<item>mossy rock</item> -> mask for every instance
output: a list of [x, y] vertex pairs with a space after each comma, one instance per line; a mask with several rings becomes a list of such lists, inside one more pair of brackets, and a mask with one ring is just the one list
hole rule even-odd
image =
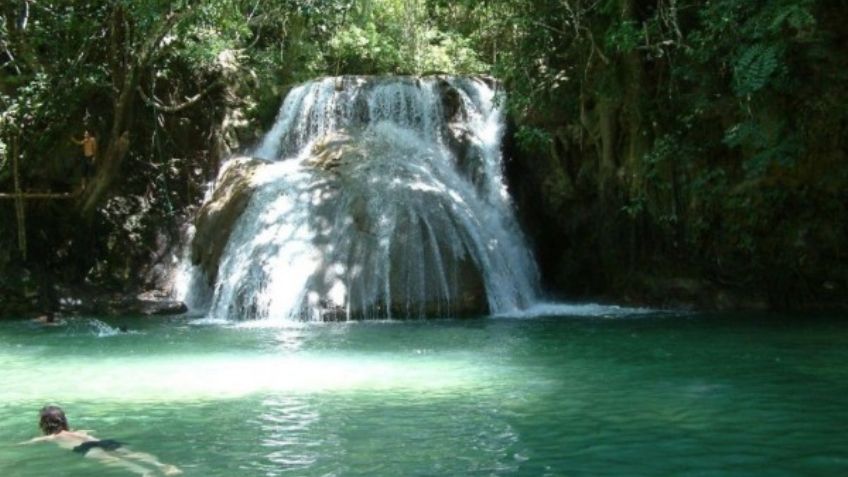
[[204, 271], [210, 285], [215, 283], [219, 262], [236, 222], [247, 206], [256, 188], [253, 179], [255, 173], [266, 161], [254, 158], [234, 158], [226, 164], [220, 175], [211, 199], [204, 204], [199, 211], [195, 223], [196, 231], [191, 250], [192, 263], [201, 267]]

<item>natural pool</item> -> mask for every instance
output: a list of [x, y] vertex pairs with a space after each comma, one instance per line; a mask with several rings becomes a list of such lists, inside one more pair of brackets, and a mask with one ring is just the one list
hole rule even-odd
[[[21, 446], [15, 444], [36, 435], [37, 409], [50, 402], [65, 407], [72, 427], [94, 430], [98, 437], [116, 439], [180, 467], [187, 476], [220, 476], [645, 475], [787, 475], [846, 475], [848, 468], [848, 322], [845, 316], [811, 317], [656, 314], [575, 308], [576, 316], [455, 320], [235, 326], [194, 322], [189, 319], [118, 320], [74, 319], [65, 327], [43, 328], [28, 322], [0, 322], [0, 476], [128, 475], [49, 444]], [[124, 323], [131, 327], [130, 333], [118, 333], [114, 326]]]

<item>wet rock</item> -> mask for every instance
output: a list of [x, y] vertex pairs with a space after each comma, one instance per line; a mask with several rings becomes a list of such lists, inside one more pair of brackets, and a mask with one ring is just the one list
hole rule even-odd
[[214, 284], [217, 275], [220, 258], [232, 232], [234, 224], [246, 207], [255, 189], [252, 179], [255, 173], [265, 162], [256, 158], [236, 158], [227, 163], [220, 176], [211, 199], [202, 206], [198, 213], [196, 221], [196, 233], [192, 243], [191, 256], [192, 262], [203, 269], [210, 284]]
[[[294, 173], [280, 176], [255, 197], [291, 199], [286, 205], [259, 215], [262, 204], [252, 203], [239, 235], [257, 235], [271, 223], [279, 230], [295, 233], [274, 233], [265, 244], [246, 240], [236, 260], [223, 261], [231, 270], [216, 270], [234, 223], [245, 207], [225, 203], [252, 192], [237, 179], [222, 177], [218, 187], [230, 186], [235, 192], [216, 191], [212, 200], [221, 202], [198, 221], [193, 257], [213, 282], [216, 274], [238, 274], [244, 278], [218, 290], [220, 311], [238, 319], [282, 314], [329, 320], [355, 318], [449, 316], [482, 314], [488, 311], [490, 298], [494, 307], [522, 302], [531, 294], [503, 284], [502, 275], [525, 272], [524, 256], [510, 253], [519, 242], [504, 223], [490, 219], [502, 211], [467, 187], [466, 176], [478, 187], [487, 187], [485, 158], [487, 149], [497, 145], [475, 134], [477, 124], [466, 124], [482, 105], [488, 105], [477, 80], [439, 78], [424, 80], [413, 77], [392, 78], [342, 77], [309, 85], [324, 96], [335, 95], [333, 102], [290, 103], [292, 117], [297, 118], [279, 138]], [[284, 287], [294, 270], [299, 274], [294, 294]], [[326, 135], [326, 130], [343, 125], [348, 129]], [[445, 162], [446, 157], [455, 159], [460, 171]], [[280, 252], [293, 258], [280, 264]], [[331, 125], [323, 120], [332, 116], [339, 120]], [[225, 226], [203, 224], [215, 219]], [[300, 149], [312, 143], [310, 151]]]
[[[414, 215], [403, 214], [400, 218], [404, 223], [394, 228], [388, 241], [392, 244], [392, 253], [386, 258], [390, 263], [388, 281], [385, 293], [374, 294], [360, 289], [367, 280], [338, 274], [336, 265], [331, 259], [315, 272], [307, 287], [307, 294], [316, 298], [310, 307], [316, 309], [321, 320], [332, 321], [350, 318], [450, 316], [486, 314], [488, 306], [482, 272], [470, 256], [457, 254], [450, 248], [454, 245], [438, 241], [428, 245], [428, 238], [421, 233], [429, 226]], [[323, 185], [333, 192], [326, 194], [335, 198], [315, 208], [313, 214], [320, 222], [335, 223], [340, 211], [335, 208], [339, 199], [334, 195], [344, 190], [344, 212], [340, 215], [348, 217], [361, 247], [376, 250], [379, 225], [375, 211], [389, 211], [381, 202], [396, 181], [409, 180], [401, 175], [390, 181], [374, 181], [372, 176], [362, 174], [361, 169], [369, 161], [385, 160], [385, 155], [401, 157], [407, 152], [403, 150], [393, 151], [391, 146], [361, 131], [352, 132], [343, 131], [328, 135], [317, 141], [306, 164], [333, 173], [333, 178]], [[424, 261], [411, 259], [416, 247], [440, 248], [438, 262], [428, 255]], [[464, 131], [465, 149], [473, 150], [470, 131], [457, 129], [459, 136]], [[439, 267], [449, 271], [443, 284], [433, 271]], [[432, 271], [423, 278], [418, 268], [422, 266]], [[331, 292], [336, 287], [347, 290], [342, 296]], [[437, 202], [444, 199], [434, 196], [429, 199]], [[323, 255], [330, 258], [334, 253], [329, 250]], [[426, 189], [411, 194], [427, 194]]]
[[366, 159], [366, 155], [364, 149], [359, 146], [358, 139], [352, 134], [346, 131], [341, 131], [329, 134], [316, 142], [312, 149], [310, 157], [306, 160], [306, 164], [328, 171], [333, 171], [351, 161], [361, 161]]
[[179, 301], [169, 300], [154, 301], [146, 300], [137, 300], [130, 303], [126, 314], [138, 314], [150, 316], [154, 315], [158, 316], [165, 315], [176, 315], [186, 313], [188, 309], [185, 303]]
[[[413, 317], [440, 317], [449, 316], [453, 317], [479, 315], [485, 314], [489, 311], [485, 286], [482, 277], [482, 273], [471, 260], [459, 259], [449, 265], [456, 271], [455, 281], [447, 285], [453, 289], [453, 298], [449, 303], [434, 297], [427, 297], [423, 299], [419, 297], [406, 295], [408, 290], [398, 282], [392, 288], [392, 316], [408, 318]], [[396, 274], [395, 279], [401, 278], [400, 274]], [[403, 270], [399, 263], [397, 268]]]
[[494, 90], [497, 90], [501, 88], [501, 83], [495, 78], [491, 76], [487, 75], [478, 75], [473, 77], [481, 81], [485, 84], [490, 88]]
[[477, 144], [475, 144], [473, 134], [464, 123], [458, 122], [452, 122], [445, 125], [443, 132], [446, 145], [456, 158], [457, 164], [460, 170], [474, 185], [479, 187], [484, 179], [484, 161], [482, 152]]
[[71, 312], [83, 313], [87, 313], [110, 316], [130, 316], [134, 315], [151, 316], [176, 315], [186, 313], [188, 309], [185, 303], [173, 300], [147, 300], [134, 297], [123, 297], [118, 296], [94, 299], [94, 301], [76, 308]]
[[320, 314], [321, 320], [326, 322], [330, 322], [347, 321], [347, 312], [345, 308], [337, 305], [325, 304], [325, 306], [320, 309]]
[[74, 315], [79, 314], [107, 316], [149, 316], [178, 315], [189, 311], [185, 303], [172, 299], [168, 293], [157, 290], [149, 291], [138, 294], [115, 293], [107, 294], [95, 289], [77, 290], [73, 296], [64, 296], [59, 312], [64, 315]]
[[468, 112], [463, 101], [462, 96], [455, 86], [443, 79], [438, 83], [442, 104], [443, 119], [441, 132], [447, 147], [453, 155], [461, 172], [479, 188], [484, 179], [484, 163], [483, 152], [475, 141], [475, 136], [469, 127], [468, 118]]
[[462, 98], [458, 90], [446, 80], [442, 79], [438, 84], [441, 96], [444, 123], [459, 122], [463, 122], [468, 118], [463, 106]]
[[142, 293], [136, 296], [134, 300], [130, 300], [129, 303], [132, 308], [131, 313], [145, 315], [176, 315], [186, 313], [188, 310], [187, 305], [181, 301], [173, 300], [168, 293], [158, 290], [153, 290]]

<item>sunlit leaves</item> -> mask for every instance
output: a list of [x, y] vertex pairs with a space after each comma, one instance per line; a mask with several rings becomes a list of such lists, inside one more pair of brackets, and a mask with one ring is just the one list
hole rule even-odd
[[552, 142], [552, 137], [548, 132], [540, 128], [526, 125], [522, 125], [517, 130], [515, 134], [515, 139], [521, 149], [530, 153], [540, 153], [544, 154], [548, 149]]
[[479, 59], [469, 39], [452, 31], [440, 29], [436, 23], [438, 19], [430, 17], [424, 1], [373, 0], [361, 3], [339, 24], [327, 43], [330, 49], [325, 52], [327, 63], [339, 73], [352, 73], [369, 74], [385, 72], [405, 74], [431, 72], [456, 73], [473, 73], [485, 71], [486, 67]]

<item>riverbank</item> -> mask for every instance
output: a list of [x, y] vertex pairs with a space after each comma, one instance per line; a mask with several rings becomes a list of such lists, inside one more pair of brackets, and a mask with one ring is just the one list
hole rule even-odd
[[[613, 289], [600, 293], [576, 293], [546, 292], [547, 297], [566, 303], [603, 303], [645, 309], [670, 310], [685, 310], [701, 312], [799, 312], [848, 312], [848, 303], [836, 296], [826, 301], [795, 302], [788, 306], [778, 307], [769, 302], [768, 297], [761, 295], [747, 295], [736, 290], [694, 278], [642, 275], [629, 277], [617, 283]], [[159, 290], [139, 292], [128, 292], [102, 291], [95, 287], [81, 287], [59, 283], [56, 287], [59, 304], [55, 311], [59, 315], [110, 316], [114, 317], [133, 316], [137, 317], [150, 316], [180, 315], [188, 311], [186, 304], [173, 298], [166, 292]], [[46, 310], [38, 291], [30, 288], [14, 290], [0, 289], [3, 299], [0, 303], [0, 318], [33, 318], [44, 315]]]
[[43, 286], [40, 290], [26, 289], [0, 289], [3, 299], [0, 303], [0, 319], [9, 318], [33, 318], [46, 315], [50, 312], [60, 316], [72, 316], [76, 315], [95, 316], [155, 316], [178, 315], [189, 311], [185, 303], [171, 298], [168, 293], [157, 290], [133, 293], [103, 292], [94, 287], [86, 287], [58, 285], [55, 290], [56, 303], [52, 306], [47, 306], [42, 296]]

